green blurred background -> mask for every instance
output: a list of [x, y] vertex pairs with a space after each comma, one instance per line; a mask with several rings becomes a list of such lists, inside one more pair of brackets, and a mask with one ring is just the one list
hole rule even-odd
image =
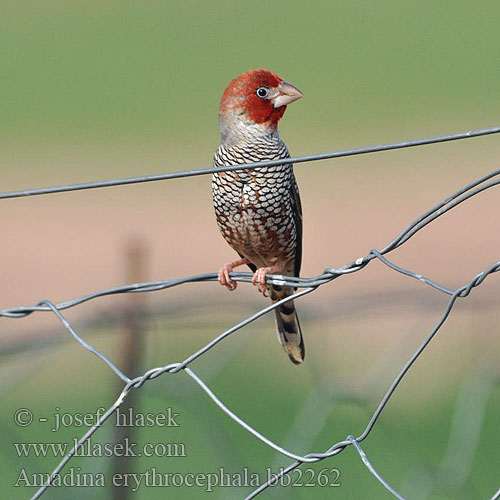
[[[207, 167], [218, 144], [217, 105], [228, 80], [251, 68], [266, 67], [299, 87], [306, 96], [287, 111], [280, 130], [291, 151], [298, 155], [498, 126], [500, 75], [500, 9], [497, 2], [336, 1], [236, 2], [70, 2], [4, 1], [0, 21], [1, 60], [0, 96], [0, 167], [5, 190]], [[298, 454], [324, 450], [349, 434], [359, 435], [398, 371], [439, 319], [447, 298], [374, 262], [362, 272], [334, 281], [298, 303], [308, 354], [302, 367], [292, 367], [276, 341], [272, 317], [265, 317], [229, 338], [191, 366], [233, 411], [273, 441]], [[156, 280], [214, 271], [233, 256], [219, 235], [212, 214], [209, 177], [3, 201], [0, 308], [34, 304], [42, 298], [60, 301], [136, 280]], [[409, 500], [490, 498], [499, 487], [499, 281], [493, 276], [458, 305], [440, 333], [406, 377], [363, 446], [379, 472]], [[498, 167], [498, 136], [297, 166], [305, 215], [303, 276], [317, 275], [326, 267], [338, 267], [385, 244], [421, 213], [464, 185]], [[121, 384], [109, 368], [73, 341], [54, 316], [39, 313], [23, 319], [1, 319], [2, 423], [2, 490], [7, 498], [29, 498], [36, 489], [13, 486], [20, 473], [50, 472], [60, 460], [54, 457], [19, 457], [12, 443], [65, 443], [84, 434], [81, 426], [50, 432], [55, 413], [92, 413], [116, 400]], [[167, 407], [180, 414], [178, 427], [137, 428], [132, 438], [138, 443], [185, 443], [186, 457], [135, 458], [129, 465], [133, 472], [215, 473], [222, 467], [226, 473], [260, 473], [287, 465], [290, 461], [261, 444], [222, 413], [186, 374], [176, 374], [150, 381], [135, 393], [134, 408], [141, 413], [163, 413]], [[183, 359], [250, 313], [266, 304], [251, 287], [241, 285], [233, 295], [212, 284], [192, 284], [142, 297], [146, 315], [142, 320], [133, 375]], [[434, 223], [391, 256], [397, 263], [455, 288], [498, 259], [498, 191], [488, 190]], [[135, 492], [109, 486], [116, 463], [108, 457], [74, 458], [68, 466], [83, 472], [104, 472], [107, 488], [50, 488], [43, 499], [243, 498], [252, 488], [171, 488], [142, 486]], [[86, 304], [65, 313], [80, 334], [125, 370], [128, 300], [115, 296]], [[311, 466], [317, 472], [338, 468], [340, 487], [272, 488], [261, 495], [268, 499], [337, 498], [391, 498], [350, 448], [338, 456]], [[30, 408], [36, 421], [29, 427], [17, 427], [11, 418], [18, 408]], [[95, 435], [94, 442], [112, 443], [115, 429], [109, 423]], [[128, 255], [139, 244], [139, 263]]]

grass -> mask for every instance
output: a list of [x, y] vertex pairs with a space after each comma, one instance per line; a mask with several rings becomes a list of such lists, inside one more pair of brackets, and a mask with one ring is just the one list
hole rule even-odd
[[[341, 371], [334, 376], [343, 389], [333, 390], [321, 381], [330, 371], [318, 374], [312, 365], [299, 373], [283, 359], [276, 359], [277, 347], [269, 355], [260, 353], [268, 329], [258, 323], [252, 329], [226, 342], [191, 366], [233, 411], [272, 440], [297, 453], [324, 450], [350, 433], [359, 434], [365, 426], [388, 380], [383, 377], [375, 384], [377, 394], [356, 397], [357, 377], [351, 377], [351, 388], [347, 391]], [[8, 391], [1, 410], [4, 471], [0, 486], [10, 496], [27, 499], [30, 489], [11, 487], [23, 467], [29, 473], [50, 471], [60, 459], [53, 457], [18, 457], [12, 442], [68, 443], [85, 432], [85, 426], [71, 425], [52, 432], [56, 414], [95, 413], [97, 408], [110, 406], [120, 388], [117, 380], [101, 362], [73, 343], [66, 343], [47, 352], [21, 354], [14, 362], [17, 366], [33, 365], [36, 372], [11, 379], [3, 389]], [[180, 415], [174, 419], [178, 426], [138, 426], [131, 440], [140, 451], [146, 442], [164, 446], [181, 443], [186, 456], [136, 457], [132, 463], [132, 472], [144, 472], [155, 468], [158, 473], [217, 473], [221, 466], [225, 474], [259, 474], [264, 477], [267, 467], [278, 468], [290, 463], [255, 439], [221, 412], [186, 375], [166, 376], [147, 383], [139, 392], [134, 414], [167, 414], [169, 410]], [[425, 356], [392, 401], [363, 446], [379, 472], [394, 486], [410, 497], [423, 489], [425, 480], [434, 476], [446, 451], [452, 421], [456, 416], [456, 394], [463, 381], [457, 377], [446, 388], [437, 384], [435, 388], [441, 395], [426, 396], [418, 373], [427, 371]], [[204, 323], [174, 313], [164, 318], [156, 317], [144, 336], [143, 369], [181, 359], [201, 345], [225, 324], [207, 314]], [[354, 449], [348, 449], [338, 457], [302, 468], [306, 477], [339, 468], [341, 486], [332, 490], [319, 487], [274, 489], [267, 498], [324, 498], [326, 491], [340, 498], [389, 498], [364, 467]], [[446, 485], [435, 475], [429, 498], [471, 498], [487, 498], [495, 487], [495, 474], [485, 476], [482, 472], [492, 468], [490, 448], [499, 434], [495, 418], [498, 389], [490, 394], [480, 433], [478, 452], [471, 456], [471, 468], [463, 471], [464, 486], [457, 490], [454, 486], [456, 478]], [[109, 457], [96, 456], [91, 458], [74, 458], [65, 470], [104, 474], [107, 487], [87, 488], [55, 487], [47, 493], [48, 498], [109, 499], [113, 469]], [[80, 332], [86, 339], [116, 360], [120, 341], [117, 330], [98, 329]], [[30, 427], [20, 428], [14, 424], [12, 416], [19, 407], [30, 408], [36, 420]], [[171, 488], [142, 486], [133, 494], [134, 498], [162, 499]], [[174, 489], [176, 498], [203, 498], [208, 494], [203, 487], [179, 487]], [[92, 439], [93, 446], [113, 442], [113, 418]], [[216, 488], [215, 498], [243, 497], [251, 488]], [[321, 405], [307, 406], [312, 390], [318, 395]], [[298, 434], [291, 433], [299, 414], [305, 417]], [[38, 423], [38, 417], [48, 417], [49, 423]], [[420, 405], [413, 405], [413, 398], [419, 398]], [[300, 483], [298, 473], [291, 477]], [[466, 427], [462, 432], [464, 439], [468, 432]]]
[[216, 112], [219, 96], [229, 79], [252, 67], [268, 67], [300, 86], [307, 98], [287, 118], [286, 127], [299, 136], [342, 135], [355, 129], [357, 137], [385, 129], [414, 131], [414, 126], [453, 120], [457, 129], [492, 124], [499, 112], [497, 93], [500, 71], [497, 59], [499, 13], [494, 3], [484, 3], [480, 9], [469, 2], [434, 2], [423, 5], [419, 2], [312, 2], [306, 7], [299, 1], [272, 4], [258, 0], [250, 7], [244, 2], [150, 2], [99, 2], [71, 3], [56, 1], [42, 5], [33, 1], [6, 3], [0, 24], [5, 55], [2, 63], [0, 133], [11, 141], [75, 141], [86, 137], [96, 145], [121, 140], [182, 142], [217, 141]]

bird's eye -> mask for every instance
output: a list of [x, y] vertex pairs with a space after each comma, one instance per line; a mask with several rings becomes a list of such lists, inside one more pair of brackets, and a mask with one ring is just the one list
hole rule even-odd
[[256, 91], [256, 95], [259, 97], [264, 99], [265, 98], [269, 95], [269, 89], [265, 87], [259, 87]]

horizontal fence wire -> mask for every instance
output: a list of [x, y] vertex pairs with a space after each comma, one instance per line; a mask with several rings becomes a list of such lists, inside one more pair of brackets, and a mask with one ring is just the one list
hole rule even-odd
[[4, 192], [0, 192], [0, 199], [5, 199], [56, 193], [116, 186], [197, 176], [221, 172], [244, 170], [282, 165], [292, 163], [299, 163], [358, 155], [433, 144], [483, 136], [500, 133], [500, 126], [427, 138], [346, 150], [273, 160], [234, 165], [182, 171], [125, 178], [41, 188]]
[[[495, 262], [456, 289], [452, 289], [418, 273], [402, 267], [388, 259], [386, 255], [405, 243], [426, 226], [460, 204], [490, 188], [500, 184], [500, 169], [480, 178], [454, 193], [424, 213], [409, 225], [382, 249], [372, 249], [364, 256], [356, 259], [339, 268], [327, 268], [321, 273], [311, 278], [287, 277], [279, 275], [268, 275], [266, 280], [268, 284], [294, 287], [302, 290], [258, 311], [219, 335], [203, 347], [182, 361], [151, 369], [139, 377], [131, 378], [120, 370], [106, 355], [85, 341], [77, 332], [61, 311], [68, 309], [101, 297], [120, 294], [158, 291], [188, 283], [217, 282], [217, 273], [208, 273], [175, 279], [137, 283], [94, 292], [77, 298], [56, 304], [45, 299], [32, 306], [23, 306], [0, 310], [0, 317], [11, 318], [21, 318], [37, 312], [49, 312], [55, 315], [66, 329], [80, 345], [101, 359], [124, 382], [124, 388], [115, 402], [83, 436], [52, 472], [48, 481], [32, 496], [32, 500], [39, 499], [51, 485], [56, 477], [82, 446], [124, 402], [131, 391], [164, 374], [186, 373], [224, 413], [255, 437], [277, 452], [294, 461], [248, 495], [245, 500], [253, 499], [303, 463], [313, 463], [336, 456], [350, 446], [354, 448], [369, 471], [394, 497], [405, 500], [376, 470], [360, 444], [369, 436], [385, 408], [402, 380], [415, 362], [433, 339], [449, 316], [457, 300], [468, 296], [474, 288], [480, 286], [488, 276], [500, 270], [500, 261]], [[288, 301], [298, 299], [342, 276], [361, 271], [373, 260], [377, 260], [395, 272], [418, 280], [422, 283], [450, 297], [441, 317], [418, 348], [402, 367], [385, 393], [361, 434], [356, 437], [349, 435], [345, 439], [331, 445], [327, 450], [300, 455], [282, 447], [251, 426], [229, 408], [189, 366], [197, 359], [244, 327]], [[500, 133], [500, 127], [485, 129], [431, 138], [287, 159], [233, 166], [221, 169], [210, 168], [165, 174], [37, 189], [0, 193], [0, 199], [55, 193], [207, 174], [222, 170], [227, 171], [280, 165], [292, 162], [296, 163], [404, 148]], [[251, 283], [253, 274], [245, 272], [231, 272], [232, 279], [239, 282]], [[499, 499], [500, 490], [492, 495], [491, 500]]]

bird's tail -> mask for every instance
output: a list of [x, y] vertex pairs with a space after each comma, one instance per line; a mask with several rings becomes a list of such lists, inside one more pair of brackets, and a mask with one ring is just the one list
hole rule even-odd
[[[291, 361], [295, 364], [299, 364], [303, 362], [305, 355], [305, 348], [302, 334], [298, 318], [293, 301], [288, 301], [275, 309], [278, 337], [281, 344], [289, 356]], [[293, 294], [293, 289], [289, 287], [285, 287], [273, 285], [269, 287], [271, 299], [274, 303]]]

